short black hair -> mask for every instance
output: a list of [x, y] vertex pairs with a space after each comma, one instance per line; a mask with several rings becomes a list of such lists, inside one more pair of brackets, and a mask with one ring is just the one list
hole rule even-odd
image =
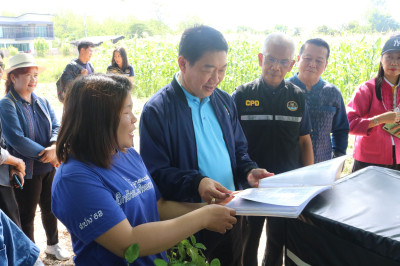
[[94, 47], [94, 43], [93, 42], [82, 40], [84, 41], [80, 41], [78, 45], [78, 51], [79, 53], [82, 48], [87, 49], [89, 47]]
[[179, 45], [179, 56], [183, 56], [192, 66], [198, 60], [207, 52], [214, 52], [223, 51], [228, 52], [228, 46], [227, 42], [221, 32], [211, 27], [203, 25], [199, 25], [186, 29], [182, 35]]
[[313, 38], [315, 39], [310, 39], [305, 42], [301, 47], [300, 52], [299, 54], [301, 55], [304, 51], [306, 45], [308, 44], [312, 44], [316, 46], [323, 47], [325, 47], [327, 50], [327, 56], [326, 60], [328, 60], [330, 55], [330, 48], [328, 43], [324, 40], [320, 38]]

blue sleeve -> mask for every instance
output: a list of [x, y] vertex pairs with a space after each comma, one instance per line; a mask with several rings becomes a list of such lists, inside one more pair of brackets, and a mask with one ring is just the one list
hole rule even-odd
[[300, 123], [300, 136], [304, 136], [305, 135], [310, 134], [311, 130], [311, 122], [308, 110], [308, 107], [306, 103], [305, 105], [305, 109], [303, 117]]
[[332, 149], [335, 157], [346, 154], [346, 151], [348, 144], [349, 124], [347, 115], [346, 110], [342, 96], [340, 95], [340, 103], [338, 104], [337, 111], [333, 118], [332, 127], [332, 133], [331, 137], [332, 145]]
[[132, 65], [131, 67], [130, 65], [130, 72], [129, 76], [135, 76], [134, 70]]
[[34, 265], [39, 256], [40, 249], [24, 234], [22, 230], [15, 225], [4, 212], [0, 208], [0, 265]]
[[235, 145], [235, 154], [237, 166], [236, 172], [237, 172], [240, 184], [242, 186], [240, 189], [246, 188], [250, 187], [247, 180], [247, 175], [249, 171], [253, 169], [258, 168], [258, 165], [253, 161], [251, 159], [248, 153], [248, 144], [247, 140], [240, 123], [238, 113], [234, 99], [236, 95], [235, 92], [232, 96], [232, 108], [231, 112], [232, 118], [232, 126], [234, 135]]
[[6, 141], [7, 145], [11, 147], [20, 154], [27, 158], [32, 159], [39, 159], [38, 155], [45, 147], [26, 137], [22, 129], [19, 118], [17, 114], [16, 108], [10, 101], [10, 100], [5, 97], [0, 101], [0, 115], [2, 123], [3, 129], [3, 136]]
[[182, 142], [177, 139], [177, 133], [171, 131], [166, 120], [168, 120], [163, 114], [162, 105], [150, 106], [147, 103], [142, 111], [139, 128], [140, 136], [140, 153], [147, 168], [157, 185], [164, 199], [169, 200], [192, 202], [202, 202], [198, 190], [198, 185], [203, 177], [197, 169], [183, 169], [178, 167], [179, 164], [187, 165], [187, 160], [184, 160], [178, 156], [187, 156], [183, 153], [179, 155], [180, 151], [184, 151], [185, 147], [174, 147], [175, 145], [179, 146]]
[[64, 164], [57, 171], [56, 177], [53, 183], [52, 192], [52, 211], [61, 222], [79, 239], [86, 244], [91, 242], [100, 236], [126, 218], [126, 216], [115, 200], [111, 191], [103, 184], [98, 175], [87, 166], [82, 164], [70, 166], [67, 171]]

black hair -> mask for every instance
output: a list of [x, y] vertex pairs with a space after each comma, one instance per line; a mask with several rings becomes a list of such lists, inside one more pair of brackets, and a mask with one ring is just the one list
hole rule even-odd
[[323, 47], [325, 47], [327, 50], [327, 56], [326, 60], [328, 60], [330, 55], [330, 48], [328, 43], [324, 40], [320, 38], [313, 38], [315, 39], [310, 39], [308, 40], [301, 46], [300, 51], [300, 55], [304, 52], [305, 46], [308, 44], [312, 44], [316, 46]]
[[223, 51], [228, 52], [228, 45], [222, 33], [211, 27], [203, 25], [199, 25], [201, 26], [196, 26], [186, 29], [182, 35], [179, 45], [179, 56], [183, 56], [188, 61], [190, 65], [194, 65], [196, 61], [200, 59], [206, 52], [214, 52]]
[[[381, 88], [384, 78], [384, 71], [383, 67], [382, 62], [380, 62], [379, 69], [376, 77], [375, 78], [375, 90], [376, 96], [379, 101], [382, 101], [382, 95]], [[400, 37], [400, 34], [397, 32], [393, 34], [385, 44], [382, 50], [382, 52], [381, 59], [384, 53], [386, 53], [388, 48], [387, 49], [388, 44], [392, 45], [393, 43], [393, 39], [398, 38]]]
[[78, 45], [78, 51], [79, 53], [82, 48], [84, 49], [87, 49], [89, 47], [94, 47], [94, 43], [89, 41], [80, 41]]
[[114, 58], [115, 53], [118, 52], [119, 52], [122, 59], [122, 68], [120, 69], [125, 70], [128, 66], [128, 62], [126, 50], [122, 47], [118, 47], [114, 49], [112, 56], [111, 65], [115, 67], [119, 67]]
[[66, 162], [71, 155], [81, 162], [92, 163], [100, 167], [109, 168], [112, 162], [112, 157], [115, 150], [120, 148], [117, 137], [117, 131], [120, 120], [123, 104], [132, 87], [128, 79], [122, 76], [110, 74], [96, 74], [81, 76], [75, 81], [71, 89], [67, 90], [64, 105], [62, 124], [59, 131], [57, 142], [56, 153], [60, 162]]

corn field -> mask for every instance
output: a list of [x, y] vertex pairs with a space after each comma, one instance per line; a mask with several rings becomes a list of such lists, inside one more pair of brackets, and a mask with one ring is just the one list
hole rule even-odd
[[[129, 62], [135, 69], [135, 94], [140, 97], [148, 98], [171, 81], [174, 74], [179, 70], [177, 63], [179, 36], [175, 37], [161, 38], [133, 39], [120, 41], [116, 44], [107, 42], [96, 48], [91, 60], [97, 72], [106, 72], [107, 67], [111, 62], [112, 52], [116, 45], [126, 47]], [[376, 75], [378, 68], [381, 48], [389, 36], [377, 35], [360, 36], [356, 35], [330, 36], [322, 37], [330, 44], [331, 52], [328, 66], [322, 77], [329, 82], [337, 86], [342, 92], [346, 104], [356, 87]], [[237, 86], [250, 81], [260, 76], [261, 70], [258, 64], [257, 55], [261, 48], [264, 36], [254, 36], [236, 35], [227, 37], [229, 45], [228, 60], [228, 66], [225, 78], [219, 87], [231, 94]], [[49, 69], [41, 75], [41, 82], [48, 83], [54, 83], [61, 74], [65, 66], [74, 56], [67, 57], [59, 56], [48, 56], [37, 60]], [[295, 39], [298, 51], [301, 45], [307, 38], [297, 38]], [[291, 72], [287, 74], [287, 78], [297, 72], [297, 63]]]

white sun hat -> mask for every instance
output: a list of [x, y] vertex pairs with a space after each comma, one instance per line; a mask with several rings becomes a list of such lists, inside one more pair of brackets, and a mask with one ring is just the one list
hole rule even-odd
[[38, 67], [38, 73], [42, 73], [46, 68], [44, 66], [40, 66], [35, 63], [34, 57], [30, 54], [25, 53], [21, 53], [14, 56], [10, 58], [8, 63], [10, 67], [9, 68], [4, 70], [3, 75], [3, 79], [7, 80], [7, 75], [14, 70], [19, 68], [26, 67]]

